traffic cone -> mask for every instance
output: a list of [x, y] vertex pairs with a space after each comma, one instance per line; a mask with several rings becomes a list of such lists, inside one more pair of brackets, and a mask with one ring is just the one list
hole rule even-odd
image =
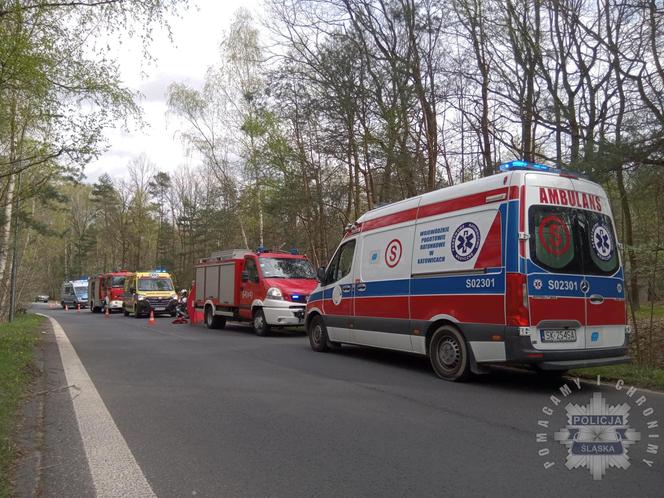
[[80, 306], [80, 302], [78, 305], [77, 303], [77, 313], [80, 313], [80, 308], [81, 310]]
[[68, 311], [69, 309], [67, 304], [65, 304], [65, 311]]
[[154, 312], [152, 309], [150, 312], [148, 323], [150, 325], [155, 325], [156, 323], [156, 321], [154, 316]]
[[110, 313], [109, 308], [107, 305], [105, 308], [105, 318], [109, 318], [110, 317]]

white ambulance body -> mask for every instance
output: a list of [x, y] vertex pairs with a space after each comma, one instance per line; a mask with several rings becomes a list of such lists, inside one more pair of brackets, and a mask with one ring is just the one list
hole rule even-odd
[[539, 164], [514, 161], [501, 166], [500, 174], [421, 195], [370, 211], [361, 217], [349, 230], [326, 269], [319, 270], [320, 283], [308, 301], [306, 323], [312, 349], [320, 351], [341, 343], [371, 346], [427, 355], [437, 375], [448, 380], [461, 380], [488, 363], [531, 364], [539, 370], [563, 371], [572, 368], [629, 362], [623, 275], [608, 198], [600, 185]]

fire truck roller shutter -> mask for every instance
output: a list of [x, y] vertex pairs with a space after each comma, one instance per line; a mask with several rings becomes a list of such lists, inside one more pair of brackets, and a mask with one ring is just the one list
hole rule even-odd
[[220, 283], [220, 265], [211, 265], [205, 267], [205, 284], [203, 288], [204, 290], [204, 295], [206, 298], [212, 296], [217, 296]]
[[197, 300], [204, 302], [207, 296], [203, 292], [205, 288], [205, 268], [200, 266], [196, 268], [195, 283], [197, 291], [198, 289], [198, 294], [196, 297]]
[[231, 306], [235, 305], [235, 288], [234, 290], [236, 279], [235, 280], [236, 264], [231, 262], [220, 265], [219, 291], [218, 294], [220, 303]]

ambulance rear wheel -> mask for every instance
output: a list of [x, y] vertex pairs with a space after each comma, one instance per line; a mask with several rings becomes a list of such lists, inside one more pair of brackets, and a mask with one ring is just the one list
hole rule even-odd
[[261, 336], [265, 336], [269, 335], [270, 331], [270, 326], [267, 324], [264, 313], [262, 309], [258, 308], [258, 309], [254, 311], [253, 318], [253, 328], [256, 335]]
[[307, 331], [311, 348], [317, 352], [326, 352], [329, 348], [329, 339], [324, 322], [321, 316], [315, 316], [311, 320]]
[[445, 325], [438, 328], [433, 335], [429, 347], [429, 357], [431, 365], [437, 376], [445, 380], [452, 381], [461, 381], [468, 378], [470, 371], [470, 364], [467, 344], [461, 334], [455, 328]]

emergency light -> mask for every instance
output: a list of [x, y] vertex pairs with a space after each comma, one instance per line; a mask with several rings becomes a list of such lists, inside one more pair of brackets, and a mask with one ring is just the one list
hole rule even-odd
[[503, 172], [518, 170], [526, 170], [546, 172], [556, 173], [560, 173], [563, 171], [561, 169], [537, 163], [520, 160], [515, 160], [505, 163], [499, 165], [499, 170]]
[[291, 248], [290, 251], [289, 251], [291, 255], [299, 255], [299, 252], [297, 248]]

